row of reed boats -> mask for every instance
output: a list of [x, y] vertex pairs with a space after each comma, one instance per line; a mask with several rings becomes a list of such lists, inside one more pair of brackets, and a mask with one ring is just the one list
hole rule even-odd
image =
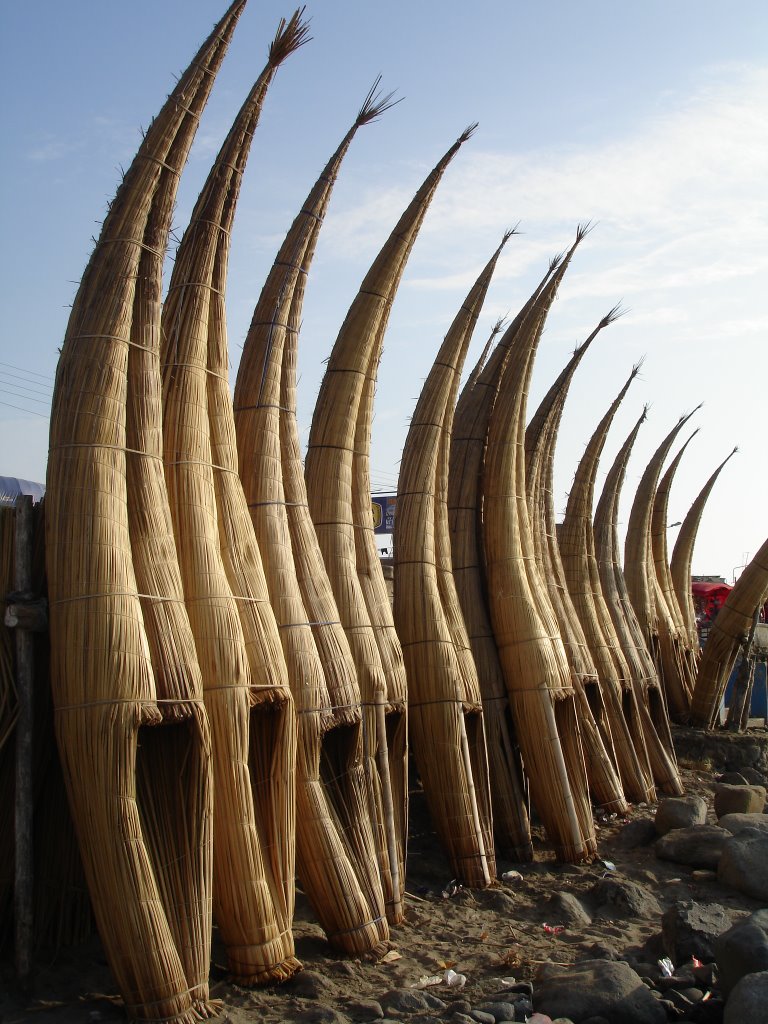
[[654, 454], [635, 496], [622, 564], [616, 514], [626, 468], [645, 410], [618, 453], [592, 515], [599, 460], [615, 413], [637, 374], [637, 365], [595, 429], [580, 462], [563, 522], [556, 524], [553, 497], [554, 452], [570, 383], [590, 347], [622, 312], [613, 308], [577, 350], [529, 421], [526, 395], [548, 313], [587, 228], [550, 265], [516, 318], [496, 325], [479, 361], [461, 388], [464, 362], [507, 232], [469, 292], [443, 341], [415, 409], [402, 456], [395, 527], [394, 599], [391, 603], [372, 530], [370, 453], [375, 383], [390, 311], [414, 243], [442, 176], [475, 127], [463, 132], [425, 179], [363, 279], [328, 358], [303, 458], [297, 419], [298, 340], [307, 277], [336, 178], [357, 130], [380, 117], [394, 101], [375, 84], [287, 232], [257, 301], [231, 395], [225, 302], [230, 239], [242, 177], [270, 83], [280, 65], [308, 39], [302, 10], [279, 24], [264, 67], [221, 148], [180, 242], [166, 288], [163, 267], [178, 184], [203, 109], [246, 0], [234, 0], [152, 122], [114, 197], [77, 291], [57, 369], [44, 514], [53, 720], [63, 776], [96, 923], [131, 1019], [190, 1023], [216, 1014], [208, 986], [212, 920], [217, 922], [233, 980], [248, 985], [282, 981], [299, 969], [291, 930], [296, 874], [332, 946], [349, 955], [382, 953], [405, 911], [409, 745], [435, 826], [454, 874], [471, 887], [493, 884], [498, 856], [518, 862], [532, 860], [531, 815], [534, 809], [558, 860], [587, 862], [598, 854], [592, 808], [621, 813], [632, 803], [682, 792], [668, 716], [709, 725], [722, 691], [725, 650], [768, 585], [766, 546], [729, 596], [732, 611], [714, 667], [700, 664], [688, 581], [698, 522], [721, 463], [691, 509], [670, 562], [666, 548], [666, 502], [683, 447], [662, 478], [663, 464], [689, 417], [677, 422]]

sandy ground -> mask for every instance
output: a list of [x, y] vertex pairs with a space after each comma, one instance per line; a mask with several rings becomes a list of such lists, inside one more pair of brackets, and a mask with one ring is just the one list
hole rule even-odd
[[[589, 904], [591, 887], [604, 875], [637, 883], [658, 900], [663, 910], [679, 899], [720, 904], [741, 916], [759, 908], [757, 903], [709, 880], [695, 880], [691, 869], [656, 859], [652, 845], [626, 850], [618, 837], [627, 820], [653, 816], [654, 807], [632, 807], [627, 817], [600, 823], [598, 833], [602, 862], [579, 866], [555, 864], [548, 851], [540, 829], [535, 829], [536, 861], [528, 866], [499, 862], [499, 873], [516, 867], [524, 877], [511, 883], [500, 881], [488, 891], [461, 890], [447, 899], [442, 894], [452, 875], [431, 827], [421, 792], [413, 792], [407, 880], [407, 922], [393, 931], [391, 952], [384, 963], [340, 958], [327, 943], [306, 899], [299, 892], [295, 922], [296, 947], [306, 969], [283, 986], [248, 991], [227, 982], [224, 949], [215, 943], [211, 976], [212, 995], [223, 1003], [221, 1020], [233, 1024], [347, 1020], [355, 1022], [372, 1019], [363, 1001], [381, 999], [390, 989], [410, 987], [423, 976], [438, 974], [450, 967], [468, 977], [463, 992], [440, 987], [429, 990], [450, 1004], [467, 1000], [474, 1005], [501, 992], [503, 978], [533, 981], [542, 962], [570, 963], [612, 951], [620, 958], [654, 964], [663, 953], [658, 944], [660, 917], [615, 919], [603, 916], [583, 925], [569, 925], [549, 902], [556, 893], [571, 893]], [[25, 996], [14, 989], [11, 965], [0, 964], [0, 1019], [5, 1024], [39, 1021], [55, 1024], [125, 1021], [122, 1005], [96, 937], [84, 946], [38, 956], [32, 993]], [[712, 786], [720, 764], [681, 760], [687, 793], [705, 795], [711, 808]], [[450, 1019], [450, 1009], [437, 1012], [436, 1019]], [[545, 926], [566, 926], [558, 933], [549, 932]], [[612, 871], [602, 861], [613, 862]]]

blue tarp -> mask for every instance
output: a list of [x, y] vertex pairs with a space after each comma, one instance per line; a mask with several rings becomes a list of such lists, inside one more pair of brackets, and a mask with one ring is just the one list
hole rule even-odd
[[14, 506], [18, 497], [23, 494], [32, 496], [34, 503], [40, 502], [45, 492], [45, 485], [36, 482], [8, 476], [0, 476], [0, 506]]

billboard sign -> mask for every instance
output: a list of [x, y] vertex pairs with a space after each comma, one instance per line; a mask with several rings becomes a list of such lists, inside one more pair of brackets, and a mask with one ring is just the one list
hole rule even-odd
[[394, 529], [394, 522], [396, 503], [396, 494], [376, 494], [371, 497], [374, 531], [375, 534], [391, 534]]

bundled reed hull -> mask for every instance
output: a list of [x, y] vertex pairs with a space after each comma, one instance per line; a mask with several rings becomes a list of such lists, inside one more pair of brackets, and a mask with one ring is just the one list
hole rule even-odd
[[260, 556], [238, 475], [233, 417], [227, 379], [228, 366], [224, 298], [229, 239], [241, 178], [266, 91], [279, 65], [302, 44], [307, 32], [298, 12], [286, 23], [281, 21], [266, 66], [238, 114], [198, 200], [181, 243], [163, 313], [164, 460], [187, 603], [201, 666], [206, 705], [211, 720], [215, 779], [214, 908], [233, 976], [243, 985], [284, 980], [298, 968], [291, 931], [295, 824], [295, 718], [277, 628], [270, 605]]
[[496, 846], [499, 852], [517, 862], [530, 861], [533, 856], [528, 809], [528, 793], [513, 716], [490, 619], [481, 522], [481, 482], [488, 425], [504, 367], [514, 340], [533, 313], [536, 301], [559, 264], [554, 261], [537, 289], [509, 327], [488, 360], [484, 351], [460, 396], [455, 410], [449, 458], [448, 496], [448, 518], [454, 581], [461, 606], [481, 688], [485, 722]]
[[[312, 421], [305, 466], [308, 501], [323, 556], [355, 662], [366, 716], [366, 735], [371, 738], [365, 761], [371, 796], [370, 816], [379, 840], [379, 863], [389, 864], [389, 876], [395, 878], [397, 851], [405, 847], [405, 834], [395, 834], [396, 820], [382, 820], [386, 792], [393, 793], [392, 779], [385, 777], [389, 760], [386, 712], [388, 704], [400, 715], [388, 692], [388, 682], [358, 574], [354, 509], [355, 440], [361, 427], [361, 410], [366, 374], [378, 364], [388, 317], [405, 265], [432, 197], [448, 164], [472, 130], [461, 136], [426, 179], [366, 275], [335, 342], [320, 389]], [[363, 493], [365, 481], [358, 481], [358, 494]]]
[[757, 610], [768, 597], [768, 538], [750, 562], [744, 569], [730, 592], [711, 627], [709, 637], [703, 651], [691, 704], [691, 718], [692, 724], [712, 729], [717, 720], [720, 705], [728, 679], [733, 668], [740, 646], [749, 633]]
[[600, 331], [620, 315], [615, 308], [602, 321], [582, 345], [578, 347], [546, 395], [526, 429], [525, 442], [527, 495], [532, 514], [533, 537], [537, 563], [542, 579], [546, 582], [567, 655], [576, 695], [590, 789], [596, 802], [606, 810], [623, 814], [627, 807], [618, 771], [610, 720], [596, 668], [575, 608], [569, 594], [557, 541], [553, 493], [554, 455], [559, 427], [570, 383], [585, 353]]
[[631, 686], [630, 672], [603, 596], [596, 559], [592, 514], [595, 482], [600, 458], [614, 416], [637, 372], [636, 367], [593, 434], [577, 469], [559, 534], [559, 545], [566, 582], [597, 668], [610, 719], [619, 769], [625, 792], [635, 802], [654, 802], [655, 792], [635, 692]]
[[646, 415], [645, 410], [620, 449], [608, 474], [595, 513], [593, 524], [597, 565], [603, 595], [627, 664], [639, 711], [646, 750], [654, 781], [668, 795], [681, 795], [683, 790], [676, 759], [664, 697], [657, 671], [627, 592], [620, 560], [617, 522], [619, 498], [632, 446]]
[[398, 488], [398, 512], [395, 525], [395, 616], [404, 650], [410, 683], [409, 700], [414, 753], [432, 818], [457, 875], [471, 885], [486, 887], [495, 876], [489, 782], [479, 681], [453, 580], [447, 509], [448, 458], [453, 411], [465, 354], [500, 253], [507, 236], [479, 277], [448, 332], [422, 389], [404, 446]]
[[698, 634], [691, 587], [691, 568], [693, 552], [700, 522], [707, 501], [721, 471], [738, 449], [734, 449], [712, 474], [698, 495], [682, 522], [673, 551], [670, 566], [674, 589], [691, 644], [698, 644]]
[[[534, 315], [515, 339], [489, 424], [484, 479], [484, 542], [493, 629], [535, 805], [559, 860], [590, 860], [597, 850], [588, 796], [584, 757], [567, 659], [547, 590], [537, 570], [525, 485], [524, 431], [527, 394], [533, 361], [546, 316], [564, 272], [575, 249], [575, 244], [543, 293]], [[579, 230], [576, 246], [584, 235]]]
[[362, 766], [361, 707], [355, 669], [307, 509], [296, 424], [295, 361], [303, 286], [336, 175], [357, 128], [382, 112], [372, 91], [356, 121], [325, 168], [288, 233], [259, 299], [245, 345], [234, 395], [241, 471], [256, 533], [264, 549], [268, 583], [281, 631], [292, 687], [299, 710], [298, 815], [297, 853], [300, 879], [332, 944], [350, 953], [370, 952], [388, 938], [378, 864], [367, 808], [367, 796]]
[[673, 624], [675, 632], [673, 640], [683, 667], [683, 672], [692, 689], [698, 666], [699, 654], [698, 637], [692, 642], [688, 627], [677, 597], [672, 578], [667, 546], [668, 508], [671, 487], [678, 467], [688, 445], [698, 431], [697, 429], [685, 442], [659, 481], [653, 503], [650, 531], [651, 548], [657, 585], [655, 589], [656, 601], [664, 605], [665, 613], [661, 620]]
[[695, 410], [687, 416], [682, 417], [661, 443], [644, 471], [631, 508], [624, 548], [625, 578], [629, 595], [657, 666], [671, 714], [683, 722], [688, 715], [693, 682], [681, 651], [681, 636], [661, 594], [654, 566], [651, 545], [651, 527], [653, 503], [663, 464], [677, 435]]
[[[74, 303], [57, 372], [53, 406], [47, 492], [47, 558], [51, 608], [52, 686], [56, 711], [56, 731], [69, 798], [99, 930], [129, 1014], [142, 1019], [191, 1022], [209, 1014], [207, 977], [210, 941], [211, 786], [209, 737], [194, 650], [187, 647], [188, 625], [181, 614], [144, 615], [151, 603], [177, 600], [172, 552], [152, 583], [154, 590], [140, 591], [137, 578], [148, 581], [139, 539], [135, 559], [131, 542], [138, 522], [127, 491], [132, 455], [154, 461], [157, 404], [144, 403], [145, 421], [131, 420], [125, 406], [135, 398], [136, 359], [129, 392], [129, 354], [139, 343], [147, 346], [147, 373], [156, 372], [157, 312], [153, 307], [157, 265], [141, 260], [151, 239], [164, 252], [163, 224], [195, 127], [244, 2], [235, 2], [214, 30], [151, 126], [111, 206]], [[171, 683], [161, 652], [178, 644], [181, 665]], [[134, 322], [146, 331], [140, 343], [132, 332]], [[127, 454], [129, 436], [144, 447]], [[142, 727], [176, 722], [159, 731]], [[162, 619], [169, 632], [159, 639]]]
[[360, 587], [376, 641], [386, 684], [386, 703], [377, 710], [376, 732], [386, 735], [386, 742], [378, 745], [379, 771], [370, 778], [374, 785], [372, 796], [376, 806], [375, 820], [389, 822], [379, 839], [378, 850], [387, 849], [387, 858], [380, 863], [388, 917], [391, 923], [400, 923], [404, 918], [405, 863], [408, 810], [408, 736], [406, 668], [401, 643], [395, 628], [392, 608], [377, 549], [371, 505], [370, 457], [371, 429], [378, 357], [375, 365], [370, 366], [362, 394], [353, 461], [352, 513], [355, 526], [356, 560]]

